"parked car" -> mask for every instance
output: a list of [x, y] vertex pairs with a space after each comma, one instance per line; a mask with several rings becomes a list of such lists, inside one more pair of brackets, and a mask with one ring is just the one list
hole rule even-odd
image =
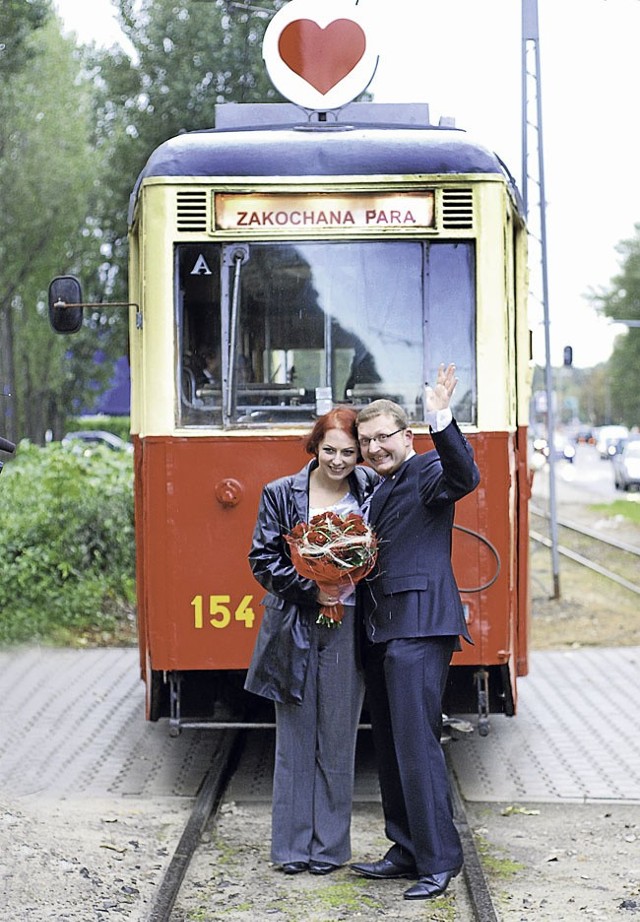
[[102, 446], [115, 451], [122, 451], [133, 452], [133, 445], [111, 432], [103, 430], [82, 430], [67, 433], [62, 440], [63, 445], [74, 450], [78, 449], [85, 454], [89, 454], [98, 447]]
[[640, 437], [632, 437], [624, 443], [621, 451], [613, 456], [612, 460], [613, 464], [615, 488], [621, 490], [640, 489]]
[[596, 445], [596, 439], [592, 428], [587, 425], [580, 425], [575, 431], [573, 438], [576, 444], [581, 444]]
[[610, 425], [601, 427], [598, 432], [596, 447], [600, 455], [600, 459], [609, 459], [618, 453], [621, 448], [621, 442], [627, 439], [629, 435], [629, 431], [626, 426], [614, 425]]
[[[563, 460], [573, 463], [575, 457], [576, 451], [575, 445], [559, 433], [556, 433], [553, 440], [554, 454], [554, 459]], [[547, 460], [550, 453], [548, 442], [545, 438], [536, 438], [533, 443], [534, 451], [541, 453]]]

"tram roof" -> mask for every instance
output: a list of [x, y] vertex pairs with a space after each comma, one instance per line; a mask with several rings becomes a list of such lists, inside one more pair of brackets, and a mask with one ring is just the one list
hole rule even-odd
[[302, 177], [306, 176], [448, 174], [501, 174], [516, 191], [514, 181], [498, 156], [470, 138], [461, 129], [428, 125], [333, 122], [327, 123], [311, 122], [222, 128], [184, 133], [166, 141], [153, 152], [138, 179], [131, 198], [130, 220], [141, 183], [149, 177]]

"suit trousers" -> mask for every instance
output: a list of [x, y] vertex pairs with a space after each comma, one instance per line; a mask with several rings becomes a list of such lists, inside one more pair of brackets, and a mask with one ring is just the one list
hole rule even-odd
[[364, 692], [363, 672], [356, 666], [354, 615], [354, 606], [345, 606], [344, 619], [339, 627], [329, 628], [312, 624], [310, 656], [301, 704], [276, 703], [276, 748], [273, 786], [271, 859], [277, 863], [318, 860], [340, 865], [351, 857], [350, 831], [356, 739]]
[[399, 866], [417, 870], [419, 877], [459, 868], [463, 862], [460, 838], [455, 828], [445, 759], [440, 740], [442, 724], [442, 701], [451, 657], [457, 641], [455, 636], [397, 639], [366, 645], [365, 656], [366, 690], [378, 767], [386, 835], [393, 843], [386, 856]]

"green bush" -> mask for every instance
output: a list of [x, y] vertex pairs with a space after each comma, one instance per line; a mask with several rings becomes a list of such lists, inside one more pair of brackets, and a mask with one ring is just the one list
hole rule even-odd
[[131, 641], [134, 616], [135, 584], [132, 454], [101, 448], [86, 456], [55, 443], [41, 448], [22, 442], [15, 459], [6, 465], [0, 477], [0, 645], [32, 641], [57, 644]]

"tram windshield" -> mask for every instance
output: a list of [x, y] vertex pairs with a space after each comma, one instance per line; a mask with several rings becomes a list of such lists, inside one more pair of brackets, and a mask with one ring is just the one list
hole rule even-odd
[[340, 401], [359, 406], [383, 396], [401, 404], [413, 422], [424, 420], [423, 381], [434, 381], [439, 361], [455, 361], [459, 379], [453, 412], [461, 423], [476, 423], [474, 247], [471, 242], [353, 241], [179, 245], [176, 250], [176, 314], [178, 354], [177, 425], [232, 427], [308, 422]]

